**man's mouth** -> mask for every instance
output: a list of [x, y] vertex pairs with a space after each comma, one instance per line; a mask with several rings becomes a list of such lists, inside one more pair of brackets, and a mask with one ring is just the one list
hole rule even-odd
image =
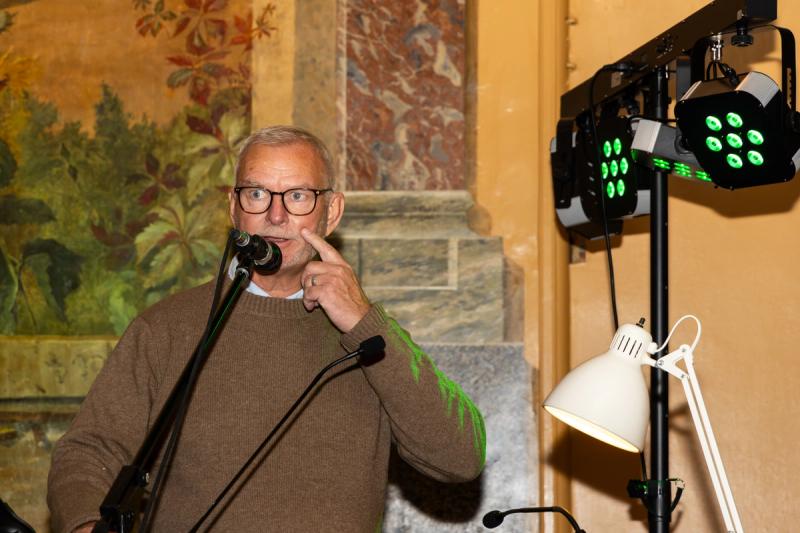
[[279, 246], [279, 247], [291, 241], [291, 239], [278, 237], [267, 236], [263, 236], [264, 239], [275, 244]]

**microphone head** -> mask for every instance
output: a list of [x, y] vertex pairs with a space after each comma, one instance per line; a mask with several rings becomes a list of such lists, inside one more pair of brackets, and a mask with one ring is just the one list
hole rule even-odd
[[248, 245], [250, 241], [250, 235], [246, 232], [234, 228], [230, 230], [230, 238], [233, 239], [234, 243], [237, 247], [244, 247]]
[[260, 240], [264, 247], [263, 252], [259, 253], [259, 257], [254, 259], [254, 268], [261, 273], [269, 273], [277, 271], [280, 267], [282, 263], [282, 254], [278, 245], [270, 241], [263, 239]]
[[385, 341], [382, 336], [377, 335], [364, 340], [359, 346], [359, 350], [362, 352], [359, 358], [363, 360], [365, 359], [369, 360], [381, 353], [386, 345]]
[[492, 510], [484, 515], [482, 521], [484, 526], [489, 529], [498, 527], [503, 522], [504, 518], [504, 514], [497, 510]]

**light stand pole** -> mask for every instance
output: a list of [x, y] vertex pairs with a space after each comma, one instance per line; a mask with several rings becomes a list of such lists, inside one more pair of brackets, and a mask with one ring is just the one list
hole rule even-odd
[[[650, 403], [651, 411], [651, 477], [655, 482], [649, 484], [647, 498], [649, 505], [649, 533], [669, 533], [671, 494], [669, 479], [669, 452], [668, 429], [669, 424], [668, 385], [669, 375], [654, 367], [651, 371]], [[651, 329], [654, 341], [659, 345], [664, 342], [668, 334], [668, 173], [660, 171], [651, 171], [650, 264]], [[668, 75], [666, 65], [656, 69], [652, 76], [649, 88], [645, 95], [644, 108], [645, 115], [666, 120], [668, 107]]]

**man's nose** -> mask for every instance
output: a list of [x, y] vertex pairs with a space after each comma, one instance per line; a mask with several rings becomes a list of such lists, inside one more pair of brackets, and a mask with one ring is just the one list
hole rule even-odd
[[288, 220], [288, 213], [285, 208], [283, 201], [283, 196], [278, 194], [273, 193], [273, 196], [267, 214], [270, 223], [274, 225], [279, 225]]

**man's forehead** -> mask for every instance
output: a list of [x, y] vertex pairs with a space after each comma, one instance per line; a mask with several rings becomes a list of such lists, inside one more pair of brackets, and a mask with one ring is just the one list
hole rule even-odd
[[264, 145], [255, 145], [249, 148], [241, 165], [238, 183], [243, 184], [261, 185], [264, 179], [271, 179], [276, 178], [297, 186], [315, 187], [322, 186], [324, 181], [324, 168], [315, 150], [302, 142], [289, 145], [274, 146]]

